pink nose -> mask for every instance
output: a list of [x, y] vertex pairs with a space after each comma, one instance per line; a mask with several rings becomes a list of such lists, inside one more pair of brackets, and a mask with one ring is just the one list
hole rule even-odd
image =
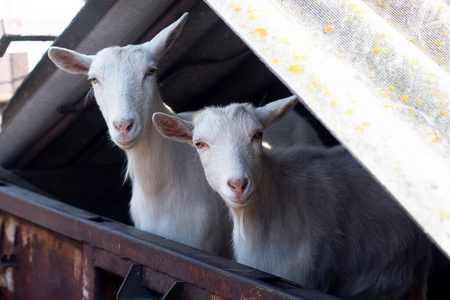
[[113, 124], [116, 131], [121, 134], [126, 134], [132, 130], [135, 123], [135, 120], [133, 119], [129, 120], [114, 121]]
[[243, 178], [241, 179], [231, 179], [227, 181], [228, 186], [230, 187], [233, 192], [237, 194], [241, 194], [246, 188], [248, 185], [248, 178]]

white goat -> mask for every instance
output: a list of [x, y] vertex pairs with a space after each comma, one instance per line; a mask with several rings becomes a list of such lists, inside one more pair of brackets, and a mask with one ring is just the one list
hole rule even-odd
[[[140, 45], [129, 45], [125, 47], [112, 47], [103, 49], [95, 55], [84, 55], [71, 50], [55, 47], [49, 49], [49, 58], [60, 68], [68, 72], [88, 75], [92, 83], [96, 100], [106, 121], [111, 138], [115, 144], [125, 151], [128, 159], [128, 174], [133, 183], [130, 210], [131, 217], [136, 227], [185, 244], [213, 253], [225, 255], [223, 247], [231, 242], [231, 225], [221, 198], [208, 186], [195, 150], [188, 146], [169, 141], [157, 134], [150, 118], [154, 112], [171, 113], [164, 104], [158, 91], [155, 74], [159, 60], [179, 34], [187, 18], [185, 13], [180, 19], [162, 31], [150, 41]], [[292, 137], [274, 130], [274, 138], [282, 144], [294, 143], [296, 139], [312, 143], [320, 143], [314, 130], [296, 115], [292, 115], [289, 122], [278, 125], [281, 130], [295, 131], [296, 136]], [[184, 113], [184, 118], [191, 118], [191, 113]]]
[[237, 261], [323, 291], [348, 299], [398, 299], [412, 288], [409, 296], [424, 299], [430, 252], [430, 242], [397, 205], [342, 147], [325, 148], [294, 146], [269, 152], [262, 148], [263, 130], [290, 110], [297, 101], [294, 96], [273, 102], [261, 108], [255, 108], [249, 104], [233, 104], [222, 108], [214, 107], [204, 109], [193, 122], [160, 113], [154, 114], [153, 121], [159, 132], [166, 137], [191, 144], [197, 148], [208, 182], [222, 197], [229, 208], [234, 222], [233, 241], [235, 254]]

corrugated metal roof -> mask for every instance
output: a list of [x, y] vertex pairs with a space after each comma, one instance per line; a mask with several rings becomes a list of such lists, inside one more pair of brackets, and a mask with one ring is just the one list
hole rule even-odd
[[386, 3], [371, 0], [298, 2], [294, 1], [260, 1], [257, 6], [250, 0], [206, 0], [268, 66], [289, 86], [366, 168], [395, 198], [449, 256], [450, 252], [450, 164], [448, 153], [450, 148], [449, 115], [447, 106], [450, 99], [449, 51], [450, 39], [448, 35], [450, 15], [450, 8], [443, 2], [426, 0], [410, 2]]

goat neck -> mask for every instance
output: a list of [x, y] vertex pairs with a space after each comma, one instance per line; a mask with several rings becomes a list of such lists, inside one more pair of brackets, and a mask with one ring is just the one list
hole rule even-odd
[[[146, 124], [146, 130], [137, 144], [132, 149], [125, 150], [128, 161], [128, 167], [127, 174], [133, 182], [141, 187], [144, 191], [145, 195], [150, 196], [155, 199], [159, 198], [158, 195], [164, 192], [174, 184], [173, 179], [181, 176], [173, 172], [184, 172], [182, 158], [194, 152], [188, 145], [182, 145], [164, 138], [159, 134], [151, 121]], [[163, 103], [160, 96], [156, 96], [160, 99], [153, 99], [153, 107], [149, 114], [151, 115], [155, 112], [162, 112], [172, 114], [169, 110]], [[145, 182], [141, 181], [145, 178]]]

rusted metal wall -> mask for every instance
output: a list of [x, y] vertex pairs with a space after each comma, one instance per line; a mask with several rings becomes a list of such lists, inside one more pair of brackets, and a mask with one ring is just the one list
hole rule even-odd
[[[83, 248], [81, 244], [61, 235], [44, 229], [31, 223], [1, 211], [0, 218], [2, 224], [0, 245], [2, 250], [2, 268], [0, 274], [0, 285], [5, 294], [9, 293], [20, 299], [53, 299], [57, 294], [67, 299], [81, 299], [83, 290], [79, 288], [83, 283], [83, 271], [85, 267], [83, 259]], [[7, 295], [8, 299], [12, 297]]]
[[[0, 244], [1, 248], [0, 295], [9, 299], [115, 299], [120, 286], [132, 266], [138, 267], [139, 277], [127, 281], [134, 291], [143, 284], [147, 289], [141, 289], [150, 295], [145, 299], [170, 299], [336, 299], [336, 298], [314, 291], [224, 258], [211, 255], [193, 248], [144, 232], [137, 229], [70, 206], [57, 201], [14, 186], [0, 184]], [[124, 297], [120, 299], [133, 299]]]

